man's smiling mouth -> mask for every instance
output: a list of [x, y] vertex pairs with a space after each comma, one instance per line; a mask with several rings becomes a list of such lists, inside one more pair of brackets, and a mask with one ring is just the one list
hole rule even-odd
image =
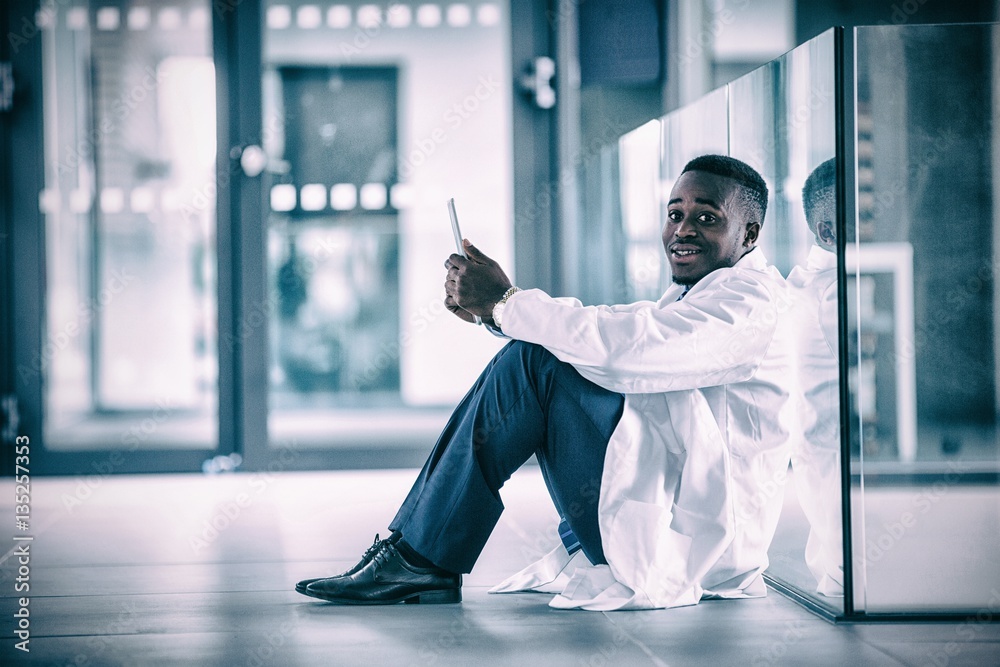
[[671, 248], [671, 253], [677, 257], [687, 257], [699, 254], [703, 251], [699, 248], [688, 246], [684, 246], [678, 247], [676, 246]]

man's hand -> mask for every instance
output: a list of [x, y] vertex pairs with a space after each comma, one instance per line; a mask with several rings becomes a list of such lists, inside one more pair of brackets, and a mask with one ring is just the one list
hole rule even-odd
[[446, 308], [465, 321], [472, 322], [477, 314], [485, 322], [492, 323], [492, 308], [511, 286], [511, 282], [501, 267], [493, 260], [483, 254], [467, 240], [463, 240], [463, 245], [468, 256], [468, 260], [457, 253], [451, 255], [445, 262], [447, 273], [445, 284], [446, 297], [445, 302]]

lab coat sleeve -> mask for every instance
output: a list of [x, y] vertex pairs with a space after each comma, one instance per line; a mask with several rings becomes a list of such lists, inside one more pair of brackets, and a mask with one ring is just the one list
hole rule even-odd
[[[639, 301], [627, 304], [619, 304], [601, 307], [613, 313], [626, 313], [635, 312], [647, 308], [655, 308], [657, 304], [652, 301]], [[575, 298], [569, 297], [547, 297], [551, 302], [569, 307], [578, 308], [582, 307], [582, 302]], [[530, 290], [533, 292], [541, 292], [541, 290]]]
[[503, 331], [512, 338], [542, 345], [561, 360], [574, 366], [584, 377], [604, 388], [623, 393], [656, 393], [700, 388], [744, 381], [752, 377], [772, 340], [778, 314], [770, 288], [757, 272], [729, 270], [702, 280], [683, 300], [659, 305], [648, 301], [623, 307], [583, 306], [575, 299], [555, 299], [538, 289], [519, 292], [510, 299], [504, 314]]

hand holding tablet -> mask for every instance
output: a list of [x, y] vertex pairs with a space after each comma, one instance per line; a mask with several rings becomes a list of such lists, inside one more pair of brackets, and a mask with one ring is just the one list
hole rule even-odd
[[[450, 198], [447, 203], [453, 232], [456, 245], [457, 253], [467, 259], [468, 256], [463, 244], [463, 238], [460, 229], [454, 202], [454, 198]], [[476, 325], [482, 325], [482, 319], [478, 316], [474, 316]]]

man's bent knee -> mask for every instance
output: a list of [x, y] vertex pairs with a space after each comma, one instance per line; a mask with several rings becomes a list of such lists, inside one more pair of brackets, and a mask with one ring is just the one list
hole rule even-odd
[[541, 364], [554, 363], [560, 363], [558, 359], [548, 350], [544, 347], [538, 344], [521, 341], [512, 341], [510, 353], [521, 359], [526, 367], [533, 368]]

